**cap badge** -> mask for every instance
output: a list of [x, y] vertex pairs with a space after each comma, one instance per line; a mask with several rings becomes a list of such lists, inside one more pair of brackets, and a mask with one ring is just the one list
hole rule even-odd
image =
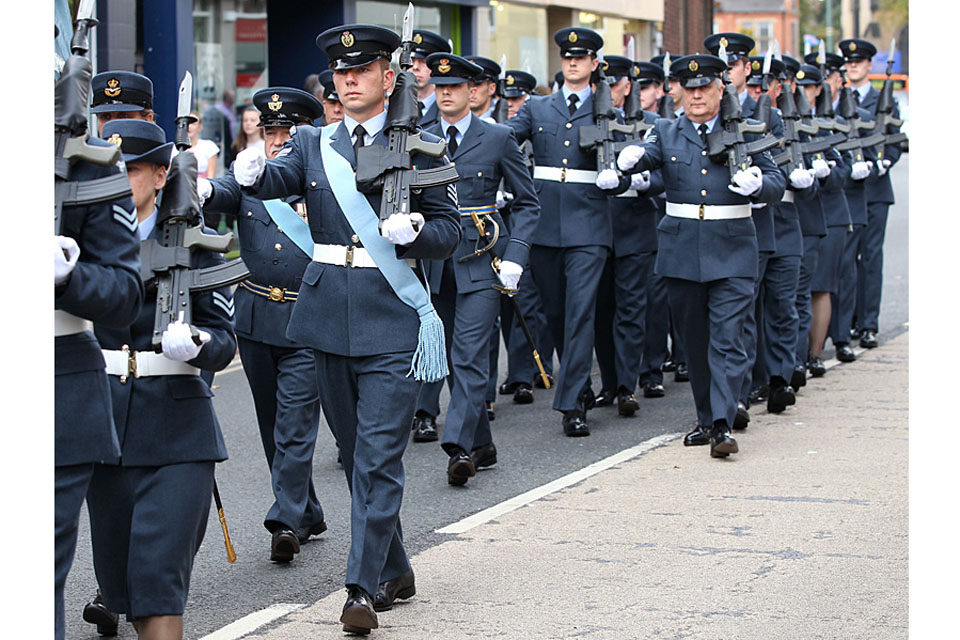
[[510, 86], [514, 85], [515, 83], [515, 79], [513, 75], [508, 75], [506, 78], [506, 84]]
[[341, 36], [340, 39], [344, 47], [349, 48], [354, 45], [355, 41], [353, 34], [348, 31], [344, 31]]
[[451, 67], [449, 59], [444, 58], [439, 61], [438, 70], [439, 72], [445, 74], [451, 71]]
[[605, 72], [606, 71], [609, 69], [609, 64], [605, 59], [602, 64], [602, 68]]
[[699, 68], [699, 64], [694, 60], [691, 60], [688, 65], [688, 69], [692, 72], [696, 72]]
[[752, 64], [752, 69], [756, 71], [760, 70], [761, 66], [759, 61], [753, 61]]
[[857, 48], [856, 42], [851, 42], [849, 45], [850, 52], [851, 51], [855, 51]]
[[121, 90], [118, 79], [113, 78], [107, 81], [107, 86], [104, 90], [105, 95], [112, 98], [120, 96]]
[[719, 45], [725, 48], [729, 46], [729, 42], [725, 37], [721, 37], [719, 41]]
[[799, 70], [795, 75], [796, 79], [801, 80], [805, 78], [805, 73], [803, 70]]
[[416, 33], [413, 38], [413, 41], [417, 44], [422, 44], [423, 39], [420, 33]]
[[282, 108], [283, 103], [280, 99], [279, 94], [274, 93], [271, 97], [271, 101], [267, 103], [268, 108], [272, 111], [277, 112]]
[[107, 141], [116, 144], [118, 147], [122, 145], [122, 137], [117, 133], [113, 133]]
[[634, 68], [634, 75], [639, 76], [640, 72], [640, 67], [635, 65]]
[[569, 42], [574, 43], [578, 41], [578, 36], [576, 32], [572, 31], [568, 34], [568, 38]]

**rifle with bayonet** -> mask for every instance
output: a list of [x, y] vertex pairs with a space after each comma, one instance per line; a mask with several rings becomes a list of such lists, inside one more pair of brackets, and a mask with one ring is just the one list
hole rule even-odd
[[192, 94], [192, 76], [188, 70], [180, 86], [176, 123], [177, 129], [174, 143], [179, 152], [172, 160], [157, 217], [156, 225], [161, 234], [161, 241], [149, 237], [141, 245], [141, 272], [145, 284], [155, 281], [157, 292], [152, 348], [158, 353], [162, 352], [162, 335], [171, 323], [181, 321], [188, 324], [194, 344], [202, 345], [197, 328], [192, 323], [191, 294], [221, 288], [245, 280], [251, 274], [240, 257], [218, 265], [199, 269], [191, 268], [191, 252], [202, 249], [223, 253], [230, 251], [233, 243], [233, 234], [205, 234], [197, 189], [197, 161], [195, 155], [187, 152], [191, 145], [187, 127], [197, 119], [190, 115]]
[[380, 193], [379, 226], [394, 213], [411, 214], [411, 195], [425, 188], [449, 185], [459, 180], [459, 176], [452, 162], [439, 167], [424, 169], [412, 168], [411, 154], [417, 153], [436, 158], [445, 158], [446, 146], [445, 141], [431, 142], [422, 139], [422, 131], [418, 124], [420, 113], [417, 101], [417, 84], [412, 69], [414, 6], [410, 3], [403, 19], [402, 50], [399, 63], [401, 71], [397, 75], [395, 86], [390, 96], [384, 131], [388, 139], [388, 145], [369, 145], [359, 148], [357, 155], [357, 189], [363, 193]]
[[498, 101], [493, 111], [492, 116], [496, 123], [506, 123], [509, 118], [509, 106], [505, 97], [506, 87], [506, 57], [505, 54], [501, 56], [500, 64], [501, 70], [497, 84]]
[[658, 101], [658, 114], [661, 118], [676, 119], [675, 107], [673, 98], [670, 92], [670, 66], [671, 62], [669, 52], [665, 52], [662, 63], [664, 75], [663, 91], [664, 93]]
[[[121, 151], [117, 145], [93, 146], [88, 143], [88, 103], [92, 73], [91, 61], [87, 58], [90, 30], [99, 23], [92, 16], [96, 0], [80, 0], [71, 47], [72, 55], [68, 58], [55, 85], [55, 234], [60, 235], [62, 223], [61, 216], [63, 206], [78, 206], [107, 203], [132, 194], [131, 187], [123, 166]], [[106, 167], [119, 164], [121, 171], [105, 177], [81, 182], [70, 181], [71, 167], [80, 160]]]
[[[891, 78], [892, 68], [896, 46], [896, 40], [892, 39], [886, 67], [886, 77], [877, 103], [876, 120], [879, 131], [885, 134], [885, 142], [876, 146], [877, 160], [882, 161], [885, 157], [885, 145], [898, 145], [907, 140], [907, 136], [898, 129], [903, 125], [903, 120], [894, 116], [895, 102], [893, 95], [893, 82]], [[887, 131], [891, 125], [899, 130], [891, 133]]]
[[[619, 152], [628, 145], [641, 141], [646, 131], [653, 128], [653, 124], [645, 121], [641, 97], [641, 90], [639, 78], [639, 69], [634, 63], [628, 75], [628, 80], [631, 86], [624, 103], [624, 120], [627, 125], [632, 127], [631, 133], [627, 134], [627, 140], [615, 144], [615, 150]], [[627, 58], [633, 61], [635, 46], [634, 39], [631, 35], [627, 48]]]
[[754, 119], [769, 125], [771, 121], [771, 98], [768, 92], [771, 75], [771, 71], [773, 54], [772, 47], [769, 45], [764, 58], [761, 74], [761, 94], [757, 100], [757, 104], [754, 113]]
[[594, 124], [581, 126], [579, 130], [579, 146], [582, 151], [595, 151], [597, 156], [597, 172], [610, 169], [621, 175], [616, 163], [616, 144], [615, 133], [619, 132], [625, 135], [633, 134], [634, 126], [621, 124], [617, 120], [616, 114], [612, 100], [611, 89], [604, 72], [605, 62], [601, 60], [598, 69], [598, 77], [594, 97], [593, 110]]
[[[720, 116], [723, 127], [716, 127], [707, 137], [708, 155], [729, 167], [731, 178], [739, 171], [748, 169], [752, 163], [752, 155], [771, 150], [779, 146], [779, 139], [767, 133], [767, 123], [750, 124], [744, 121], [741, 103], [735, 86], [725, 70], [722, 75], [724, 86], [720, 107]], [[744, 134], [760, 134], [762, 138], [749, 142], [745, 141]], [[718, 55], [723, 61], [727, 59], [726, 48], [721, 44]]]
[[874, 133], [865, 137], [861, 135], [860, 131], [876, 131], [876, 121], [865, 121], [860, 118], [856, 102], [849, 87], [844, 86], [841, 90], [838, 105], [839, 115], [845, 119], [850, 128], [846, 141], [835, 146], [838, 151], [849, 151], [853, 162], [864, 162], [863, 150], [878, 145], [885, 144], [886, 138], [884, 133]]

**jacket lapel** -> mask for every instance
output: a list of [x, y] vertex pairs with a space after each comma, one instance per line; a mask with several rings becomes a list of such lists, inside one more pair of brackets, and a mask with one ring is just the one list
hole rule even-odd
[[570, 117], [565, 99], [564, 98], [562, 91], [558, 91], [552, 95], [551, 100], [552, 105], [562, 116], [566, 120], [570, 119]]
[[[681, 117], [679, 124], [680, 131], [685, 137], [699, 147], [704, 147], [703, 142], [695, 128], [693, 123], [687, 117]], [[719, 119], [718, 119], [714, 126], [719, 127], [722, 125]]]
[[356, 170], [356, 160], [352, 144], [350, 140], [350, 135], [342, 121], [340, 125], [331, 136], [331, 147], [347, 160], [349, 161], [354, 170]]
[[455, 160], [474, 147], [480, 144], [480, 139], [483, 134], [482, 126], [477, 122], [478, 118], [471, 113], [470, 123], [467, 130], [454, 155]]

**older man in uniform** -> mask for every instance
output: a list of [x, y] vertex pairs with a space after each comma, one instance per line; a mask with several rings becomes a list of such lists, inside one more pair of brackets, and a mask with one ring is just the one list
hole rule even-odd
[[768, 152], [752, 155], [753, 163], [748, 169], [739, 169], [731, 179], [729, 168], [715, 164], [708, 156], [708, 134], [724, 125], [719, 115], [723, 88], [721, 77], [728, 63], [713, 55], [693, 55], [680, 58], [671, 65], [671, 72], [683, 85], [684, 117], [673, 120], [659, 119], [642, 145], [626, 147], [616, 160], [620, 170], [636, 172], [661, 168], [667, 197], [666, 215], [659, 225], [657, 272], [666, 277], [671, 307], [687, 346], [692, 388], [697, 411], [697, 427], [685, 437], [685, 445], [710, 444], [711, 457], [725, 457], [740, 450], [730, 430], [737, 413], [737, 395], [746, 371], [746, 355], [742, 341], [742, 326], [753, 298], [758, 259], [756, 232], [751, 216], [751, 204], [771, 204], [781, 200], [786, 182]]
[[418, 99], [421, 116], [419, 123], [420, 127], [426, 127], [435, 123], [439, 116], [436, 100], [434, 85], [430, 83], [430, 70], [426, 63], [426, 57], [432, 53], [439, 52], [451, 53], [451, 49], [448, 41], [438, 34], [430, 31], [419, 29], [414, 32], [413, 66], [411, 70], [417, 80]]
[[[305, 272], [286, 336], [315, 350], [322, 410], [339, 445], [351, 494], [351, 545], [345, 581], [348, 594], [341, 619], [347, 632], [366, 633], [378, 626], [373, 597], [380, 590], [376, 605], [382, 611], [391, 607], [395, 598], [407, 598], [415, 594], [414, 576], [403, 545], [399, 516], [404, 484], [403, 456], [421, 380], [433, 381], [445, 374], [442, 328], [428, 295], [410, 264], [418, 259], [447, 259], [459, 243], [461, 232], [454, 188], [429, 187], [412, 195], [410, 212], [392, 213], [377, 232], [381, 193], [362, 195], [355, 187], [356, 154], [366, 145], [387, 145], [385, 97], [395, 78], [388, 62], [401, 41], [393, 31], [370, 25], [344, 25], [320, 33], [316, 42], [327, 54], [344, 111], [344, 121], [321, 129], [302, 127], [276, 158], [267, 161], [252, 148], [239, 154], [233, 170], [237, 181], [261, 200], [305, 195], [313, 244], [313, 259]], [[414, 152], [411, 162], [421, 168], [439, 167], [443, 160]]]
[[[323, 513], [312, 482], [312, 466], [320, 415], [320, 403], [313, 350], [285, 336], [296, 302], [302, 276], [313, 254], [305, 200], [301, 195], [264, 202], [245, 193], [230, 173], [216, 180], [197, 179], [205, 214], [226, 214], [237, 221], [242, 257], [252, 275], [240, 283], [235, 294], [235, 320], [239, 351], [254, 400], [261, 440], [271, 475], [274, 500], [265, 517], [264, 526], [271, 534], [270, 560], [289, 563], [309, 538], [326, 530]], [[254, 93], [253, 102], [260, 111], [260, 124], [264, 129], [266, 159], [275, 159], [291, 136], [291, 126], [308, 125], [322, 114], [323, 107], [315, 97], [301, 90], [284, 87], [270, 87]]]

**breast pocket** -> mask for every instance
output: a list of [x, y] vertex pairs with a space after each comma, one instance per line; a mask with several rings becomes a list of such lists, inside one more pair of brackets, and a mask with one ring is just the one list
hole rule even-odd
[[538, 156], [545, 154], [549, 155], [555, 143], [554, 139], [558, 130], [557, 124], [553, 123], [544, 123], [540, 124], [534, 123], [533, 128], [533, 136], [534, 154]]
[[676, 189], [687, 189], [695, 187], [699, 173], [695, 171], [692, 165], [693, 157], [691, 150], [682, 148], [665, 148], [662, 168], [665, 184], [668, 188], [672, 187]]
[[242, 217], [238, 229], [241, 250], [245, 252], [257, 252], [262, 248], [271, 220], [269, 216], [266, 212], [257, 213], [250, 210], [250, 216]]
[[497, 175], [495, 165], [486, 163], [471, 163], [460, 165], [461, 180], [457, 183], [458, 197], [480, 204], [494, 204], [496, 195], [496, 190], [499, 184], [499, 175]]

